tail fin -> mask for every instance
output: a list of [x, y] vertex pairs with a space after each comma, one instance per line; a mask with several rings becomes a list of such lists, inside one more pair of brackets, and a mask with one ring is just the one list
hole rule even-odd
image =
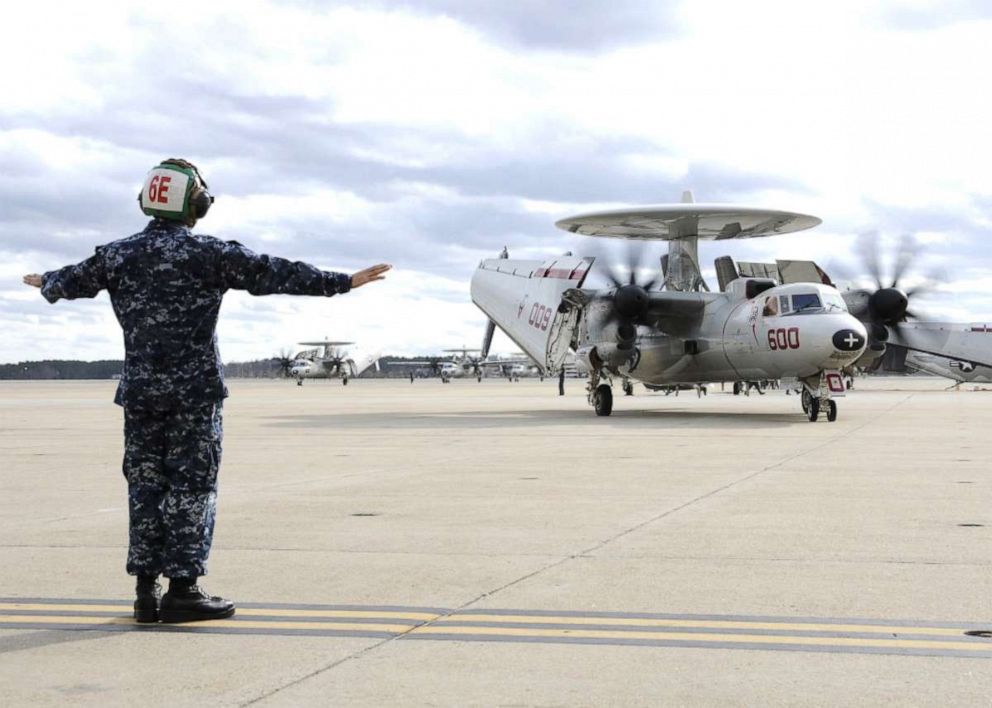
[[726, 291], [730, 282], [740, 277], [736, 266], [731, 256], [721, 256], [716, 259], [714, 264], [721, 293]]

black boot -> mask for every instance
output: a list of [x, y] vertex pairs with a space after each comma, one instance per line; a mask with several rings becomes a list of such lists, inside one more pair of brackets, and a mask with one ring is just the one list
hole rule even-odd
[[175, 623], [228, 618], [236, 612], [234, 603], [219, 597], [211, 597], [196, 584], [196, 578], [172, 578], [170, 582], [169, 591], [162, 597], [159, 615], [163, 623]]
[[156, 623], [159, 619], [159, 608], [161, 597], [161, 588], [157, 581], [157, 576], [140, 575], [137, 579], [136, 588], [136, 599], [134, 603], [134, 619], [140, 623]]

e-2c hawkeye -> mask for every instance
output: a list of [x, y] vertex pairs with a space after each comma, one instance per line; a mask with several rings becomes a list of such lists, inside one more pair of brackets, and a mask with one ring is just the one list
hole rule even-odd
[[504, 257], [482, 260], [473, 276], [470, 289], [473, 302], [549, 375], [560, 370], [570, 349], [588, 370], [588, 399], [598, 416], [610, 415], [613, 405], [613, 379], [640, 381], [653, 387], [796, 377], [803, 385], [802, 407], [811, 423], [824, 411], [829, 422], [837, 419], [836, 397], [846, 394], [842, 370], [865, 353], [867, 339], [865, 326], [849, 313], [844, 300], [834, 287], [815, 283], [780, 285], [768, 278], [736, 278], [729, 283], [725, 292], [709, 292], [698, 268], [698, 241], [763, 237], [795, 232], [819, 225], [819, 218], [798, 213], [716, 204], [694, 204], [688, 191], [682, 203], [597, 212], [563, 219], [555, 224], [568, 232], [594, 236], [669, 242], [658, 274], [645, 283], [637, 283], [637, 268], [632, 265], [626, 279], [609, 272], [610, 285], [602, 289], [582, 288], [596, 258], [566, 256], [545, 261], [519, 260]]

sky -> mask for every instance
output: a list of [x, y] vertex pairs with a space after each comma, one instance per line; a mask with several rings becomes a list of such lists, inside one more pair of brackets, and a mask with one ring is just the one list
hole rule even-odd
[[[507, 247], [514, 258], [592, 252], [599, 245], [553, 228], [555, 220], [591, 209], [678, 201], [683, 189], [693, 189], [697, 200], [793, 210], [818, 215], [824, 224], [799, 234], [700, 246], [704, 263], [727, 253], [739, 260], [810, 259], [855, 279], [866, 274], [860, 245], [874, 234], [889, 271], [901, 238], [914, 238], [922, 247], [906, 284], [939, 277], [944, 284], [916, 307], [935, 320], [992, 322], [992, 139], [992, 99], [986, 72], [992, 64], [992, 4], [963, 1], [716, 2], [431, 0], [344, 2], [40, 2], [5, 7], [6, 34], [0, 53], [0, 362], [53, 358], [123, 358], [123, 344], [107, 296], [50, 305], [20, 277], [84, 260], [101, 244], [139, 232], [147, 222], [135, 200], [146, 172], [165, 157], [184, 157], [199, 165], [217, 201], [194, 231], [239, 241], [254, 250], [349, 273], [381, 261], [395, 265], [387, 280], [334, 299], [227, 294], [218, 330], [225, 361], [262, 358], [297, 349], [295, 342], [328, 336], [387, 353], [421, 355], [481, 341], [485, 319], [469, 299], [469, 280], [479, 261]], [[498, 337], [494, 350], [512, 351], [509, 340]], [[653, 263], [662, 245], [644, 255]]]

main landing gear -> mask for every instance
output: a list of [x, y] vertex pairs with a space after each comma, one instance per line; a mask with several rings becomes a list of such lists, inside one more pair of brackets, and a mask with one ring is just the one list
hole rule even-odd
[[599, 372], [593, 370], [590, 374], [587, 384], [587, 396], [589, 402], [593, 407], [597, 416], [610, 416], [613, 406], [613, 396], [611, 384], [608, 382], [602, 383], [600, 377]]
[[601, 384], [597, 386], [593, 396], [593, 405], [597, 416], [608, 416], [612, 413], [613, 400], [612, 389], [609, 384]]

